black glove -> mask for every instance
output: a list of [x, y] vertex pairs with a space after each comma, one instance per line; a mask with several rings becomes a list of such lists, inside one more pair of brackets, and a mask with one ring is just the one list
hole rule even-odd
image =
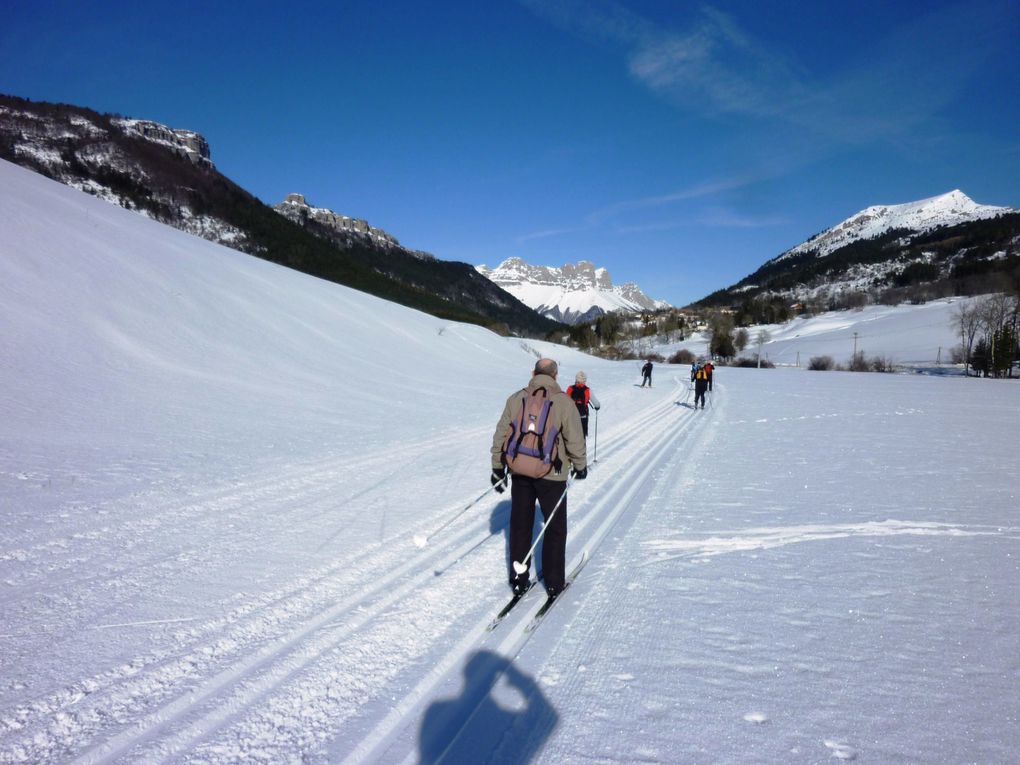
[[571, 472], [571, 476], [576, 480], [582, 480], [586, 479], [588, 473], [587, 466], [579, 470], [572, 468]]
[[505, 466], [492, 469], [491, 482], [494, 487], [496, 492], [501, 494], [505, 491], [506, 487], [507, 472]]

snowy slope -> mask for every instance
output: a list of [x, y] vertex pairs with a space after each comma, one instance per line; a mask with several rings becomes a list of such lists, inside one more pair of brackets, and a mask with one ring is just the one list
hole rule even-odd
[[[894, 306], [874, 305], [857, 310], [825, 312], [815, 316], [798, 317], [784, 324], [750, 326], [746, 329], [751, 342], [740, 355], [754, 357], [757, 353], [756, 338], [760, 330], [768, 332], [770, 340], [762, 346], [763, 357], [779, 365], [807, 365], [811, 357], [829, 355], [838, 363], [845, 364], [851, 360], [855, 349], [870, 357], [880, 356], [899, 366], [930, 367], [950, 365], [951, 349], [961, 342], [952, 315], [960, 306], [982, 300], [984, 296], [936, 300], [918, 305], [903, 304]], [[681, 342], [665, 344], [648, 338], [634, 342], [635, 349], [642, 354], [657, 353], [667, 357], [685, 348], [703, 357], [708, 352], [709, 336], [705, 333], [696, 333]]]
[[807, 252], [815, 252], [820, 257], [828, 254], [855, 241], [874, 238], [890, 230], [903, 229], [916, 233], [928, 231], [939, 226], [950, 226], [997, 216], [1016, 211], [1011, 208], [977, 204], [960, 190], [954, 190], [943, 195], [904, 204], [871, 206], [781, 255], [773, 263]]
[[[720, 369], [709, 410], [693, 412], [683, 370], [657, 366], [652, 389], [639, 389], [637, 364], [596, 361], [566, 349], [498, 337], [476, 327], [448, 323], [188, 236], [0, 162], [0, 723], [0, 763], [724, 762], [1009, 762], [1020, 747], [1017, 655], [1020, 650], [1020, 532], [1015, 521], [1016, 489], [1004, 479], [1019, 422], [1015, 382]], [[525, 381], [536, 350], [557, 356], [568, 376], [581, 367], [604, 404], [588, 448], [599, 457], [589, 479], [570, 489], [568, 559], [592, 556], [578, 581], [535, 632], [525, 629], [540, 600], [531, 596], [492, 634], [484, 628], [505, 596], [507, 499], [487, 494], [488, 441], [504, 395]]]
[[651, 299], [633, 282], [615, 286], [606, 268], [596, 268], [591, 262], [581, 261], [576, 264], [567, 264], [560, 268], [530, 265], [520, 258], [509, 258], [493, 269], [483, 265], [476, 267], [479, 272], [533, 309], [550, 318], [572, 324], [597, 317], [603, 313], [620, 310], [630, 312], [669, 307], [668, 303]]

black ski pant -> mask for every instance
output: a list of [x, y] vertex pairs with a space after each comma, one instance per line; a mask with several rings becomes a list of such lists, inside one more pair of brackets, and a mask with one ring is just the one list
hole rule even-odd
[[701, 380], [695, 381], [695, 396], [694, 405], [697, 409], [699, 398], [703, 409], [705, 405], [705, 394], [708, 387], [707, 381]]
[[640, 387], [645, 387], [646, 382], [650, 388], [652, 385], [651, 373], [643, 375], [642, 383]]
[[[542, 543], [542, 576], [547, 591], [558, 593], [563, 589], [565, 580], [565, 550], [567, 534], [567, 498], [563, 497], [563, 502], [556, 506], [566, 489], [566, 482], [546, 479], [538, 479], [513, 474], [511, 490], [510, 551], [512, 561], [523, 561], [531, 547], [537, 500], [541, 508], [545, 522], [556, 507], [555, 513], [545, 532]], [[511, 570], [511, 585], [516, 580], [516, 574]], [[527, 573], [520, 578], [527, 578]]]
[[587, 438], [588, 432], [588, 422], [589, 416], [587, 412], [582, 412], [580, 415], [582, 426], [583, 434], [585, 438]]

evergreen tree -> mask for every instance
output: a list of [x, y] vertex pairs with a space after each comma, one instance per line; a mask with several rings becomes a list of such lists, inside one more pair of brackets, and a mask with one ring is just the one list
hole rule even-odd
[[986, 337], [981, 337], [974, 345], [970, 357], [970, 363], [975, 372], [982, 376], [988, 376], [990, 365], [990, 354], [989, 349], [990, 343]]

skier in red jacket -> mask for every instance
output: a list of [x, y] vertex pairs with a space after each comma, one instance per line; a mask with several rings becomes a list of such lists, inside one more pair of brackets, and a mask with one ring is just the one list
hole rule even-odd
[[575, 383], [567, 388], [566, 393], [574, 402], [580, 414], [584, 436], [587, 437], [588, 431], [589, 406], [596, 410], [600, 410], [600, 403], [586, 384], [586, 373], [580, 370], [575, 377]]

